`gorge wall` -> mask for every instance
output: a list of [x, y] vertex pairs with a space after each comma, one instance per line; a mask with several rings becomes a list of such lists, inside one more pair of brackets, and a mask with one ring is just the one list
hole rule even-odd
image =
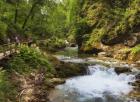
[[[120, 58], [118, 59], [123, 59], [138, 60], [140, 56], [138, 53], [140, 53], [140, 7], [140, 0], [114, 0], [86, 0], [83, 4], [82, 9], [80, 13], [80, 15], [78, 19], [79, 28], [77, 34], [77, 44], [78, 42], [80, 48], [80, 52], [89, 53], [93, 53], [98, 54], [98, 52], [104, 51], [108, 53], [108, 57], [109, 56], [115, 57], [116, 53], [120, 54], [123, 53], [123, 56], [119, 56], [124, 58]], [[132, 55], [128, 57], [128, 55]]]

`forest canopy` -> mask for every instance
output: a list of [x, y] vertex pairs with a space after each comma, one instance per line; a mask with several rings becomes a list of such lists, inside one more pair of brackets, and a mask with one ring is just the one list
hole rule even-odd
[[63, 38], [67, 36], [71, 29], [74, 29], [74, 26], [76, 22], [76, 18], [78, 10], [79, 0], [34, 0], [1, 0], [0, 3], [0, 43], [4, 43], [6, 42], [6, 38], [14, 39], [15, 36], [17, 36], [21, 38], [23, 40], [29, 37], [31, 37], [34, 39], [50, 38], [54, 36]]

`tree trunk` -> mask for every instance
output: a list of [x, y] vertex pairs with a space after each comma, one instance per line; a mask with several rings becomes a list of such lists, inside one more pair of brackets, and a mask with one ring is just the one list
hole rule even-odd
[[33, 11], [37, 4], [37, 2], [35, 2], [32, 6], [32, 7], [29, 12], [24, 21], [22, 28], [23, 30], [25, 28], [27, 23], [29, 19], [32, 14]]
[[16, 5], [15, 12], [15, 16], [14, 23], [16, 24], [17, 23], [18, 11], [18, 2]]
[[19, 0], [18, 0], [16, 4], [15, 11], [15, 16], [14, 23], [16, 24], [17, 23], [18, 13], [19, 4]]

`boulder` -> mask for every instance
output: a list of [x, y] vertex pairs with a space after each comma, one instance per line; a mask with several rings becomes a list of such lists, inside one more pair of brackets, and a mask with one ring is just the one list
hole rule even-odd
[[66, 83], [65, 82], [65, 80], [60, 78], [52, 78], [50, 81], [51, 83], [55, 85], [60, 84]]
[[85, 54], [92, 54], [99, 55], [97, 54], [103, 51], [104, 50], [96, 48], [91, 48], [93, 49], [87, 49], [89, 50], [80, 51], [83, 52]]
[[86, 72], [87, 65], [85, 63], [81, 64], [83, 63], [76, 63], [64, 62], [62, 61], [59, 65], [55, 66], [56, 74], [58, 77], [65, 78], [76, 76], [80, 75], [84, 75]]
[[101, 43], [105, 45], [112, 46], [116, 44], [122, 43], [124, 38], [126, 37], [122, 36], [115, 36], [114, 34], [114, 37], [112, 37], [109, 35], [104, 35], [101, 39]]
[[136, 75], [135, 78], [135, 82], [132, 83], [132, 86], [135, 86], [136, 89], [140, 91], [140, 73]]
[[140, 81], [140, 73], [136, 75], [136, 79], [139, 79]]
[[127, 38], [126, 39], [124, 42], [125, 45], [130, 47], [134, 47], [136, 45], [140, 43], [140, 32], [138, 33], [134, 33], [132, 34]]
[[108, 57], [108, 56], [107, 52], [100, 52], [99, 54], [98, 52], [98, 57]]
[[130, 67], [115, 67], [115, 72], [118, 74], [130, 72], [132, 72]]
[[75, 47], [78, 46], [74, 43], [71, 43], [70, 46], [71, 47]]
[[135, 66], [133, 67], [137, 67], [139, 70], [140, 66], [140, 60], [136, 61], [135, 62]]
[[128, 59], [128, 58], [130, 51], [131, 50], [118, 50], [118, 52], [117, 50], [113, 56], [115, 59], [124, 60]]

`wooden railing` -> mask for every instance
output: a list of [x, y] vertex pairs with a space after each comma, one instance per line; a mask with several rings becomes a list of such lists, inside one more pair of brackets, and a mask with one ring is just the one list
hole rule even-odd
[[28, 42], [23, 42], [18, 44], [16, 43], [12, 43], [0, 45], [0, 59], [2, 59], [7, 56], [11, 55], [11, 54], [16, 52], [18, 49], [19, 44], [28, 44]]
[[[3, 45], [0, 45], [0, 59], [4, 58], [5, 57], [12, 54], [12, 53], [14, 53], [19, 50], [18, 49], [20, 45], [26, 45], [29, 46], [29, 44], [30, 42], [20, 42], [20, 43], [16, 43], [17, 42], [9, 43], [9, 44], [3, 44]], [[34, 43], [34, 44], [37, 44], [41, 42], [47, 41], [46, 40], [36, 40], [37, 43]], [[33, 43], [32, 44], [33, 44]]]

